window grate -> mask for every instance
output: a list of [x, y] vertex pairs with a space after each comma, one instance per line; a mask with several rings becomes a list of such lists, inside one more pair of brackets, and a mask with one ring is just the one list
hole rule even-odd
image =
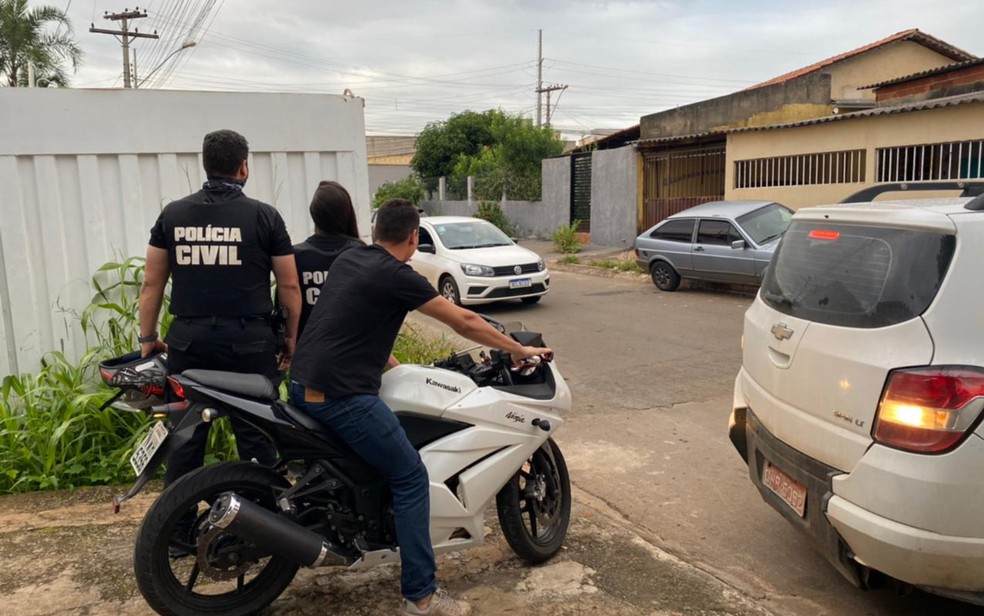
[[847, 183], [860, 183], [865, 181], [865, 149], [850, 150], [752, 159], [735, 161], [735, 189]]
[[971, 141], [950, 142], [889, 147], [876, 149], [877, 164], [876, 169], [877, 182], [908, 182], [973, 179], [984, 177], [982, 166], [984, 162], [984, 139]]

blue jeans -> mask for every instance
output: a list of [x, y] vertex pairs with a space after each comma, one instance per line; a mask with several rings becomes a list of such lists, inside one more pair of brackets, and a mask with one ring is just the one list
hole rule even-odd
[[290, 384], [290, 397], [293, 405], [329, 427], [349, 445], [364, 460], [376, 469], [388, 480], [392, 494], [396, 530], [401, 560], [401, 592], [406, 599], [416, 602], [432, 594], [436, 589], [436, 566], [429, 529], [429, 481], [426, 469], [418, 453], [413, 447], [394, 413], [378, 396], [368, 395], [349, 396], [315, 403], [305, 402], [305, 387], [293, 380]]

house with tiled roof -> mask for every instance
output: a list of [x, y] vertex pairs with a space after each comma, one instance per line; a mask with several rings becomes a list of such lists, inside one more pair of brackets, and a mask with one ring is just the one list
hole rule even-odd
[[938, 69], [957, 63], [977, 60], [974, 55], [917, 29], [909, 29], [781, 75], [732, 94], [645, 116], [640, 121], [641, 132], [637, 147], [643, 158], [643, 188], [640, 228], [644, 228], [671, 214], [702, 202], [729, 197], [735, 186], [728, 183], [732, 172], [727, 151], [729, 134], [736, 130], [804, 121], [877, 106], [876, 95], [868, 85], [916, 73]]
[[[630, 246], [638, 233], [670, 215], [697, 204], [720, 199], [764, 199], [781, 201], [792, 207], [834, 202], [868, 184], [885, 181], [917, 181], [931, 177], [968, 177], [980, 157], [983, 115], [978, 108], [977, 72], [984, 73], [984, 60], [918, 29], [909, 29], [789, 72], [728, 95], [643, 116], [638, 125], [575, 151], [567, 158], [544, 161], [544, 200], [570, 201], [571, 220], [578, 219], [595, 244]], [[949, 162], [951, 146], [957, 151], [950, 168], [940, 166], [942, 156]]]
[[[875, 184], [898, 181], [909, 185], [925, 182], [984, 179], [984, 58], [974, 58], [862, 86], [875, 102], [867, 109], [834, 109], [833, 113], [813, 118], [733, 129], [727, 132], [725, 194], [728, 199], [774, 199], [795, 207], [835, 202], [856, 191]], [[934, 193], [920, 193], [928, 197]]]

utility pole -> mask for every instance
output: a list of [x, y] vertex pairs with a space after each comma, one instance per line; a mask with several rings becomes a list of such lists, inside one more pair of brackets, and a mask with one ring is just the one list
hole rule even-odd
[[554, 110], [564, 90], [565, 90], [570, 86], [557, 84], [543, 88], [541, 86], [540, 91], [547, 93], [546, 106], [546, 124], [548, 128], [550, 126], [552, 114], [550, 100], [550, 93], [553, 91], [560, 91], [561, 95], [558, 95], [557, 101], [554, 106]]
[[547, 93], [546, 116], [546, 125], [550, 125], [551, 112], [550, 107], [550, 92], [560, 90], [561, 92], [567, 88], [567, 85], [556, 85], [545, 87], [543, 86], [542, 73], [543, 58], [542, 53], [542, 29], [538, 31], [538, 49], [537, 72], [537, 86], [536, 90], [537, 96], [536, 119], [536, 124], [537, 128], [543, 127], [542, 100], [542, 94]]
[[543, 61], [542, 54], [542, 28], [538, 32], [538, 57], [537, 64], [538, 72], [536, 93], [537, 93], [536, 122], [537, 128], [541, 127], [541, 114], [542, 74], [542, 65]]
[[156, 30], [151, 34], [140, 33], [135, 27], [132, 32], [128, 30], [130, 20], [148, 17], [146, 12], [142, 12], [137, 6], [133, 12], [126, 8], [123, 13], [105, 13], [104, 18], [113, 21], [120, 22], [120, 31], [96, 29], [92, 23], [89, 32], [94, 33], [110, 34], [117, 37], [121, 42], [123, 53], [123, 64], [124, 88], [131, 88], [131, 71], [129, 55], [131, 38], [144, 38], [159, 39]]

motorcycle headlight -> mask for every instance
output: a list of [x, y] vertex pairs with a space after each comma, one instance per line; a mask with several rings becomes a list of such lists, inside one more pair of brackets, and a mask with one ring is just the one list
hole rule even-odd
[[461, 264], [461, 268], [464, 274], [469, 276], [486, 277], [494, 277], [494, 271], [492, 267], [475, 264]]
[[545, 264], [544, 260], [542, 258], [538, 259], [537, 265], [538, 271], [543, 271], [545, 268]]

